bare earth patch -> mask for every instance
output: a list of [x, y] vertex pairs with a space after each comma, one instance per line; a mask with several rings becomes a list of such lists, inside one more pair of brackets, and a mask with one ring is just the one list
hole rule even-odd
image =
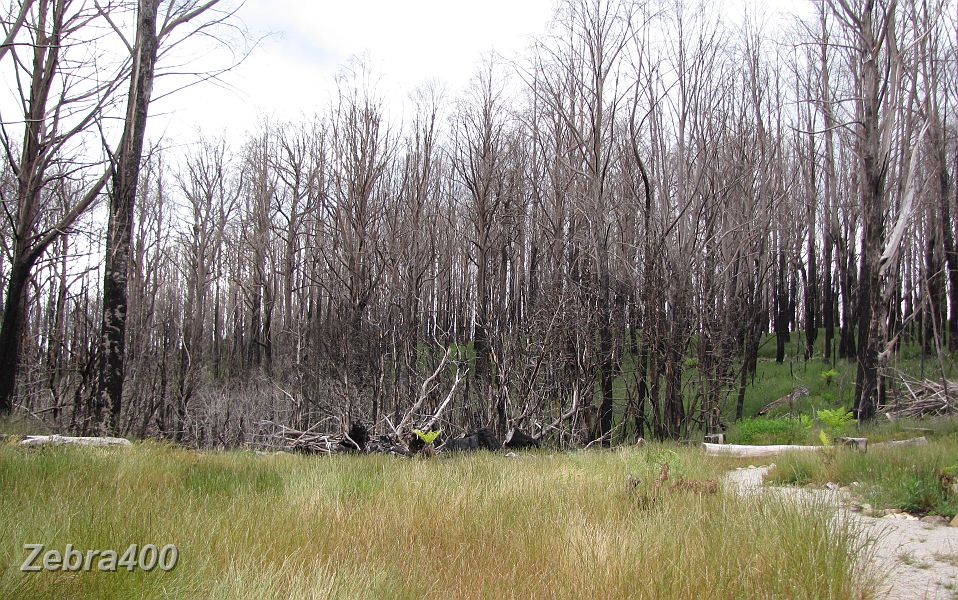
[[958, 598], [958, 528], [898, 518], [873, 518], [848, 510], [843, 503], [847, 493], [837, 490], [821, 490], [786, 487], [763, 487], [763, 477], [771, 467], [750, 467], [730, 472], [726, 478], [726, 486], [742, 494], [765, 493], [782, 494], [798, 502], [823, 501], [837, 510], [841, 518], [847, 518], [861, 528], [862, 535], [875, 540], [872, 558], [876, 571], [885, 577], [883, 600], [942, 600]]

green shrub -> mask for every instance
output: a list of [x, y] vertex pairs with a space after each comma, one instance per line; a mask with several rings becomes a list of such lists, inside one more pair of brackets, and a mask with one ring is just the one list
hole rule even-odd
[[843, 408], [833, 410], [823, 409], [817, 411], [817, 418], [824, 428], [818, 433], [823, 445], [830, 446], [833, 438], [839, 436], [844, 435], [851, 424], [857, 422], [852, 411], [847, 411]]
[[831, 385], [832, 382], [839, 376], [839, 372], [834, 369], [830, 369], [822, 372], [820, 376], [827, 385]]
[[801, 420], [796, 418], [758, 418], [745, 419], [734, 424], [728, 432], [728, 443], [759, 445], [772, 444], [793, 444], [806, 442], [808, 437], [808, 430]]
[[925, 513], [933, 510], [945, 499], [942, 489], [933, 473], [921, 473], [913, 475], [907, 475], [898, 481], [889, 494], [891, 501], [903, 510], [913, 513]]
[[830, 433], [836, 434], [840, 434], [845, 432], [850, 424], [856, 422], [854, 415], [851, 411], [847, 411], [843, 408], [832, 410], [822, 409], [817, 412], [817, 417], [820, 423], [826, 427]]

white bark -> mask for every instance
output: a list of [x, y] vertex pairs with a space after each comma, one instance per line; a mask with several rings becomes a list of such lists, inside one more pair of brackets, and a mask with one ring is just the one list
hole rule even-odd
[[728, 444], [718, 444], [704, 443], [703, 446], [708, 456], [727, 456], [753, 458], [772, 456], [784, 453], [790, 451], [816, 451], [821, 450], [824, 446], [780, 445], [756, 446]]
[[41, 436], [27, 436], [17, 444], [26, 447], [32, 447], [52, 445], [72, 445], [87, 446], [110, 447], [128, 447], [133, 446], [131, 442], [125, 438], [107, 437], [75, 437], [55, 435]]

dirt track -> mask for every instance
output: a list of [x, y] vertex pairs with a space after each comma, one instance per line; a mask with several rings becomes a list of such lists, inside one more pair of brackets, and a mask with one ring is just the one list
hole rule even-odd
[[903, 520], [892, 518], [873, 518], [848, 510], [844, 504], [846, 492], [784, 487], [763, 487], [762, 480], [769, 467], [754, 467], [731, 472], [726, 478], [726, 486], [744, 494], [761, 493], [782, 494], [798, 502], [823, 501], [837, 509], [841, 517], [850, 519], [860, 527], [862, 534], [876, 540], [873, 555], [876, 569], [885, 577], [882, 598], [886, 600], [949, 599], [958, 598], [958, 528], [924, 523], [917, 520]]

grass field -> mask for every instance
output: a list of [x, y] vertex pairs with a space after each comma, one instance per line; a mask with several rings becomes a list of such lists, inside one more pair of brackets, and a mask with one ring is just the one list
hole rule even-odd
[[[516, 458], [488, 453], [426, 460], [373, 456], [310, 457], [280, 454], [264, 456], [245, 451], [199, 452], [143, 441], [129, 449], [62, 448], [20, 449], [7, 442], [0, 452], [0, 598], [467, 598], [870, 598], [877, 590], [880, 566], [868, 565], [870, 544], [823, 506], [798, 507], [771, 496], [743, 498], [733, 494], [669, 493], [653, 503], [645, 501], [661, 463], [671, 464], [673, 478], [718, 479], [736, 462], [711, 458], [688, 446], [652, 444], [641, 449], [524, 454]], [[850, 432], [875, 441], [925, 435], [933, 441], [927, 448], [857, 453], [841, 450], [781, 457], [767, 479], [778, 484], [861, 483], [862, 498], [876, 506], [952, 516], [958, 511], [957, 497], [942, 492], [940, 476], [958, 470], [958, 418], [932, 421], [852, 425]], [[774, 339], [762, 346], [755, 382], [747, 389], [746, 416], [801, 385], [810, 392], [795, 408], [813, 421], [790, 416], [745, 421], [731, 426], [729, 440], [751, 443], [820, 443], [816, 410], [850, 406], [855, 364], [803, 359], [794, 334], [784, 364], [774, 363]], [[124, 550], [131, 544], [176, 544], [180, 559], [173, 572], [19, 572], [31, 542], [62, 552], [68, 543], [81, 550]], [[906, 350], [895, 366], [914, 376], [935, 376], [933, 360]], [[2, 426], [14, 435], [35, 432], [36, 424], [22, 421]], [[616, 399], [624, 402], [623, 382], [616, 381]], [[633, 490], [627, 483], [630, 475], [644, 482]], [[948, 359], [948, 377], [954, 376], [955, 360]]]
[[[932, 435], [932, 442], [925, 447], [871, 449], [866, 453], [837, 448], [821, 456], [793, 453], [776, 459], [776, 467], [766, 479], [773, 484], [806, 485], [832, 482], [847, 486], [857, 481], [861, 485], [855, 494], [876, 508], [896, 508], [918, 514], [937, 514], [951, 518], [958, 514], [958, 494], [950, 492], [943, 479], [954, 480], [958, 475], [958, 433], [945, 433], [941, 435]], [[938, 430], [949, 431], [945, 426], [939, 425]], [[954, 420], [944, 422], [954, 426]]]
[[[142, 442], [126, 450], [0, 447], [0, 597], [5, 598], [590, 598], [868, 598], [875, 588], [875, 576], [864, 570], [867, 551], [845, 524], [829, 531], [830, 512], [799, 509], [772, 499], [744, 499], [727, 492], [704, 496], [676, 491], [651, 504], [639, 501], [663, 461], [672, 464], [673, 478], [716, 479], [733, 463], [705, 459], [699, 450], [664, 446], [608, 451], [524, 455], [517, 458], [486, 454], [424, 460], [378, 456], [346, 457], [261, 456], [245, 452], [201, 453]], [[44, 543], [46, 548], [123, 549], [132, 543], [177, 544], [180, 562], [172, 572], [19, 573], [26, 543]], [[628, 474], [645, 481], [634, 491], [626, 483]]]

